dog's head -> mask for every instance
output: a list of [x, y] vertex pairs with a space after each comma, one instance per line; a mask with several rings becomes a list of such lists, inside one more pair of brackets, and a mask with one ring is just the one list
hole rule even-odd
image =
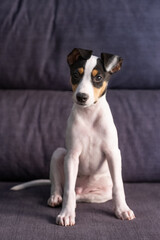
[[74, 93], [73, 98], [76, 103], [84, 107], [88, 107], [97, 102], [99, 98], [105, 94], [107, 88], [108, 82], [112, 74], [120, 70], [123, 61], [121, 57], [114, 55], [106, 53], [101, 53], [101, 58], [92, 55], [92, 51], [88, 50], [80, 49], [76, 48], [68, 55], [67, 59], [70, 69], [72, 89]]

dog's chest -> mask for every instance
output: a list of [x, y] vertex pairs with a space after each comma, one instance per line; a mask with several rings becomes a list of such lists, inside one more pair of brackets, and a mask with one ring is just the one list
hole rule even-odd
[[84, 134], [81, 139], [82, 141], [82, 151], [79, 158], [79, 173], [88, 175], [90, 173], [94, 173], [98, 171], [98, 170], [100, 171], [104, 163], [104, 157], [102, 145], [103, 145], [103, 141], [101, 137], [101, 134], [96, 131], [96, 129], [87, 129], [86, 127], [85, 131], [86, 130]]
[[106, 127], [106, 122], [103, 118], [103, 115], [96, 114], [93, 116], [89, 114], [79, 114], [69, 120], [70, 122], [68, 140], [70, 144], [69, 148], [75, 148], [75, 144], [76, 142], [76, 146], [81, 146], [81, 152], [79, 158], [79, 173], [80, 175], [84, 175], [93, 174], [97, 172], [104, 172], [106, 169], [106, 162], [104, 157], [103, 148], [103, 144], [105, 136], [105, 134], [104, 130]]
[[81, 108], [76, 105], [74, 105], [69, 118], [68, 121], [66, 136], [66, 147], [68, 152], [72, 152], [74, 156], [75, 155], [79, 156], [79, 175], [88, 175], [96, 173], [103, 173], [107, 171], [108, 167], [107, 162], [105, 158], [105, 154], [106, 150], [109, 145], [110, 141], [117, 143], [117, 136], [115, 127], [110, 109], [108, 104], [104, 98], [102, 98], [94, 105], [88, 108]]

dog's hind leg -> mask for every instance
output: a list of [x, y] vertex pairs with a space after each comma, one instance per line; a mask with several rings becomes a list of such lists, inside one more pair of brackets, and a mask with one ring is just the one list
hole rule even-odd
[[112, 188], [110, 187], [106, 190], [108, 191], [105, 191], [101, 189], [94, 190], [90, 192], [86, 193], [77, 193], [76, 196], [76, 201], [79, 202], [97, 203], [102, 203], [112, 199]]
[[51, 193], [50, 197], [47, 202], [49, 206], [54, 207], [55, 207], [61, 204], [62, 202], [62, 195], [64, 184], [64, 158], [66, 153], [66, 149], [64, 148], [57, 148], [53, 154], [51, 159], [50, 170], [51, 189]]

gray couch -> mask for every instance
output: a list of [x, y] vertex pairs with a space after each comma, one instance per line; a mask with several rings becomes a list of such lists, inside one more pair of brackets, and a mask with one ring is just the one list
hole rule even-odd
[[[160, 218], [159, 206], [160, 202], [160, 106], [160, 35], [159, 28], [160, 16], [159, 12], [160, 4], [158, 0], [152, 2], [143, 0], [127, 1], [98, 1], [84, 0], [80, 1], [68, 0], [33, 0], [1, 0], [0, 5], [0, 239], [7, 240], [14, 239], [18, 240], [39, 239], [76, 239], [143, 240], [160, 240], [159, 222]], [[114, 216], [112, 208], [112, 201], [100, 204], [77, 203], [76, 225], [72, 227], [60, 227], [55, 224], [55, 219], [61, 208], [49, 208], [46, 203], [50, 193], [50, 186], [40, 186], [16, 192], [10, 191], [11, 187], [17, 183], [40, 178], [48, 178], [51, 154], [59, 146], [63, 147], [67, 119], [72, 106], [72, 94], [69, 79], [69, 71], [66, 61], [66, 55], [75, 47], [87, 49], [92, 49], [97, 56], [102, 52], [109, 52], [123, 57], [124, 63], [121, 71], [110, 80], [107, 96], [118, 132], [123, 162], [123, 176], [127, 202], [136, 214], [136, 219], [132, 221], [120, 221]]]

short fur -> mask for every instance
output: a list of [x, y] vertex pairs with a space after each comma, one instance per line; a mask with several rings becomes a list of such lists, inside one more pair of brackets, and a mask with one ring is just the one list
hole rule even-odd
[[[113, 199], [114, 209], [115, 215], [121, 219], [131, 220], [135, 218], [133, 211], [129, 208], [126, 202], [122, 179], [121, 168], [121, 154], [118, 145], [117, 131], [113, 121], [111, 112], [105, 96], [107, 85], [112, 73], [119, 71], [122, 64], [122, 58], [110, 54], [102, 53], [101, 58], [91, 55], [92, 51], [79, 49], [74, 49], [68, 56], [67, 60], [70, 68], [74, 104], [70, 115], [68, 121], [66, 133], [66, 148], [59, 148], [53, 153], [50, 167], [51, 195], [48, 201], [48, 205], [52, 207], [62, 204], [62, 209], [56, 220], [57, 224], [64, 226], [71, 226], [75, 224], [75, 215], [76, 201], [81, 202], [93, 202], [100, 203], [108, 200]], [[22, 185], [14, 187], [14, 191], [22, 188]], [[28, 182], [27, 186], [30, 186]]]

